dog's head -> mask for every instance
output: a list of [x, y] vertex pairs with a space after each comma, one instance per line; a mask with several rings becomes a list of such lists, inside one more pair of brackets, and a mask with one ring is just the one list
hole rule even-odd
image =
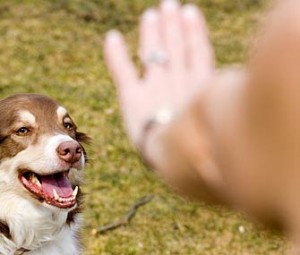
[[[82, 172], [86, 159], [86, 155], [81, 143], [87, 142], [88, 138], [85, 134], [78, 132], [76, 126], [64, 107], [61, 106], [51, 99], [45, 96], [32, 94], [21, 94], [12, 96], [0, 101], [0, 200], [4, 193], [8, 193], [12, 197], [20, 199], [29, 199], [37, 206], [45, 207], [51, 210], [57, 210], [70, 211], [75, 208], [78, 202], [77, 196], [78, 186], [81, 180]], [[10, 199], [9, 195], [6, 199]]]

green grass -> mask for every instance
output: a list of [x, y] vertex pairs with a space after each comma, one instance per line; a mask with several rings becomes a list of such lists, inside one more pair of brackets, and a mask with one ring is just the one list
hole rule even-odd
[[[102, 44], [105, 31], [112, 28], [118, 28], [124, 33], [133, 50], [136, 46], [137, 26], [138, 16], [145, 8], [158, 2], [153, 0], [100, 0], [48, 1], [30, 0], [26, 1], [8, 0], [0, 0], [0, 94], [1, 98], [14, 93], [29, 92], [46, 94], [56, 99], [68, 108], [79, 125], [80, 129], [93, 137], [93, 144], [87, 148], [90, 158], [90, 162], [86, 170], [86, 184], [84, 188], [86, 194], [85, 226], [82, 234], [85, 247], [85, 255], [111, 254], [122, 255], [215, 254], [221, 255], [248, 254], [283, 254], [288, 245], [280, 236], [267, 232], [247, 221], [244, 217], [221, 208], [214, 208], [186, 201], [174, 194], [152, 173], [145, 168], [128, 143], [122, 127], [115, 90], [103, 61]], [[251, 35], [262, 10], [263, 1], [256, 0], [200, 0], [195, 2], [201, 6], [207, 17], [219, 67], [227, 64], [244, 62], [247, 57], [246, 50], [252, 39]], [[102, 235], [95, 236], [91, 234], [93, 229], [119, 219], [137, 199], [148, 194], [154, 194], [154, 200], [142, 207], [128, 225]], [[244, 234], [239, 231], [240, 225], [245, 228]]]

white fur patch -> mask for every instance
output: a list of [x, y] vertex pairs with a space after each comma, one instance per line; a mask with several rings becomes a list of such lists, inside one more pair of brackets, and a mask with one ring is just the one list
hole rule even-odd
[[61, 120], [66, 116], [67, 112], [67, 111], [64, 107], [60, 106], [57, 108], [57, 115], [59, 120]]
[[27, 111], [23, 110], [25, 111], [20, 111], [19, 114], [20, 121], [27, 124], [34, 126], [36, 122], [36, 118], [31, 112]]

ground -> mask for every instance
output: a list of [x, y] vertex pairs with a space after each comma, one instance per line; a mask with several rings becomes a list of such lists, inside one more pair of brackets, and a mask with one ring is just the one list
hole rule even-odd
[[[133, 57], [136, 57], [138, 15], [148, 6], [159, 3], [154, 0], [55, 0], [51, 1], [33, 0], [0, 0], [0, 98], [14, 93], [29, 92], [46, 94], [54, 98], [67, 107], [83, 132], [88, 133], [93, 139], [93, 143], [87, 148], [90, 160], [86, 170], [86, 181], [84, 188], [86, 195], [86, 209], [84, 213], [84, 227], [82, 233], [85, 255], [154, 255], [183, 254], [199, 255], [269, 254], [276, 255], [283, 254], [288, 245], [280, 235], [268, 232], [250, 222], [242, 215], [220, 208], [193, 203], [179, 197], [167, 187], [148, 169], [144, 166], [127, 141], [120, 118], [115, 89], [103, 61], [102, 45], [105, 32], [112, 28], [117, 28], [123, 32], [131, 46]], [[211, 39], [215, 49], [218, 66], [244, 63], [247, 59], [247, 48], [253, 44], [253, 33], [260, 18], [264, 2], [259, 0], [197, 0], [191, 1], [201, 6], [208, 21]], [[93, 230], [98, 227], [113, 222], [126, 214], [132, 204], [140, 198], [150, 194], [154, 195], [152, 201], [141, 207], [129, 224], [104, 234], [94, 235]]]

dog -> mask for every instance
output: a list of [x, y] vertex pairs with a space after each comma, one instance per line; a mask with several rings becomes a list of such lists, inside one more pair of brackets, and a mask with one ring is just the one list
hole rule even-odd
[[35, 94], [18, 94], [6, 98], [0, 101], [0, 254], [7, 255], [13, 254], [40, 255], [75, 255], [80, 254], [81, 247], [78, 236], [81, 220], [82, 197], [80, 187], [83, 176], [83, 169], [87, 158], [82, 143], [88, 143], [89, 137], [85, 134], [77, 131], [77, 127], [69, 115], [66, 109], [53, 100], [46, 96]]

